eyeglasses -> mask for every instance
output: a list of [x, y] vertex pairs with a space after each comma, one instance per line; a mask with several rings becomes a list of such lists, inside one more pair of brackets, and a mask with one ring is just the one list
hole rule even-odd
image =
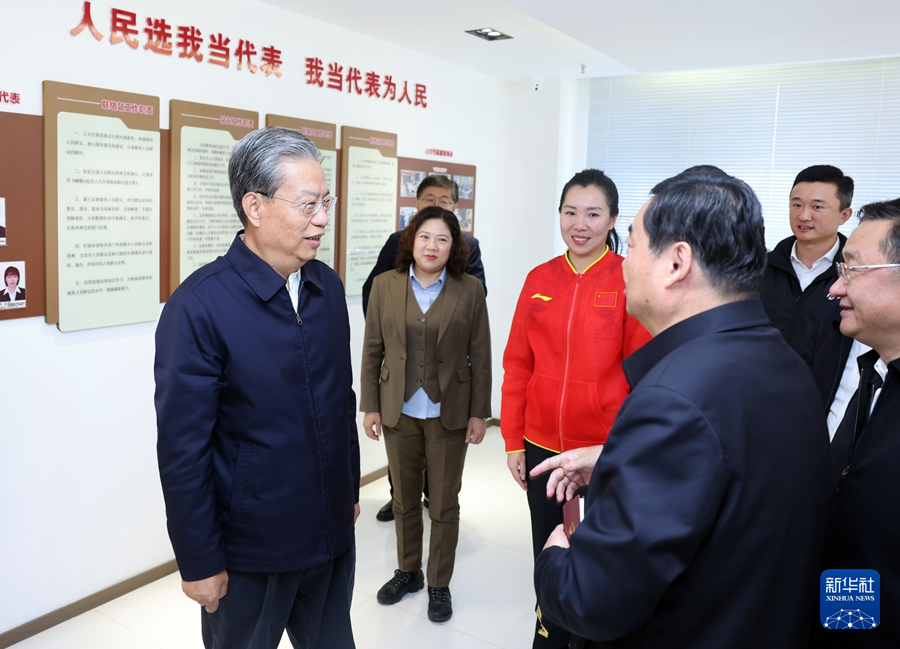
[[337, 203], [337, 197], [329, 197], [323, 200], [299, 203], [294, 202], [275, 196], [271, 196], [261, 192], [256, 192], [267, 198], [278, 200], [285, 202], [299, 209], [304, 215], [312, 217], [323, 207], [326, 213]]
[[882, 268], [900, 268], [900, 263], [871, 265], [855, 266], [849, 266], [843, 262], [835, 262], [835, 267], [840, 278], [847, 284], [849, 284], [851, 275], [849, 271], [857, 271]]
[[452, 207], [454, 203], [451, 199], [443, 199], [438, 201], [433, 197], [428, 197], [421, 200], [428, 206], [433, 206], [436, 204], [445, 209], [448, 209]]

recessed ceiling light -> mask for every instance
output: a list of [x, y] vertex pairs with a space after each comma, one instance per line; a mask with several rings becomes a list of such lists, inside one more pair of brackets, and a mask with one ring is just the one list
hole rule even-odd
[[482, 29], [468, 30], [465, 32], [489, 41], [511, 39], [512, 37], [492, 28], [480, 28]]

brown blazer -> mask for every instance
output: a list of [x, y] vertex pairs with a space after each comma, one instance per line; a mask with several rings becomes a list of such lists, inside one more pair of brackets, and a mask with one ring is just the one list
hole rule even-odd
[[[444, 304], [439, 330], [437, 357], [439, 365], [438, 376], [441, 393], [441, 424], [451, 430], [467, 427], [469, 417], [490, 418], [491, 368], [490, 332], [483, 285], [479, 280], [465, 273], [456, 280], [448, 274], [442, 291]], [[389, 271], [375, 278], [367, 309], [361, 376], [360, 410], [364, 412], [379, 412], [383, 426], [395, 427], [399, 421], [404, 397], [407, 346], [406, 337], [406, 298], [410, 280], [408, 272]]]

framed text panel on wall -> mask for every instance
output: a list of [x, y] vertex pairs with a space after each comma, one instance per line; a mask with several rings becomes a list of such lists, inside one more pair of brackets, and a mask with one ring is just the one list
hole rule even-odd
[[456, 213], [463, 231], [474, 235], [476, 166], [448, 162], [399, 157], [398, 162], [399, 167], [398, 190], [397, 230], [402, 230], [416, 213], [416, 192], [419, 185], [427, 176], [444, 175], [456, 181], [459, 191]]
[[233, 205], [228, 177], [228, 162], [233, 148], [240, 139], [258, 127], [258, 113], [249, 111], [177, 100], [171, 100], [170, 134], [171, 142], [170, 189], [170, 291], [174, 290], [192, 272], [227, 252], [236, 234], [242, 227]]
[[151, 96], [47, 81], [43, 83], [44, 107], [46, 322], [56, 323], [61, 331], [72, 331], [154, 320], [158, 317], [160, 164], [159, 99]]
[[[5, 154], [0, 157], [0, 320], [42, 316], [45, 308], [44, 285], [44, 235], [42, 130], [43, 122], [42, 116], [0, 112], [0, 150]], [[10, 292], [23, 299], [11, 299]], [[16, 270], [7, 278], [11, 268]]]
[[397, 136], [394, 134], [342, 126], [341, 193], [339, 202], [340, 224], [339, 272], [345, 284], [345, 291], [348, 296], [361, 295], [363, 283], [374, 266], [381, 248], [389, 235], [395, 230], [397, 209]]
[[[339, 196], [337, 179], [338, 173], [338, 159], [336, 143], [336, 124], [269, 114], [266, 118], [266, 126], [278, 126], [288, 128], [296, 131], [307, 137], [316, 145], [323, 157], [322, 164], [326, 182], [332, 196]], [[315, 257], [337, 271], [336, 257], [338, 220], [334, 211], [329, 216], [329, 222], [325, 230], [325, 235]]]

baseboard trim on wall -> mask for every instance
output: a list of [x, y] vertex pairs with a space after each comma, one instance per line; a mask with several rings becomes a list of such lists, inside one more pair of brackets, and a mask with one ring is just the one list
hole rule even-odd
[[376, 480], [386, 476], [388, 473], [388, 468], [389, 467], [385, 466], [361, 477], [360, 482], [360, 487], [365, 486]]
[[488, 427], [495, 426], [500, 427], [500, 419], [498, 418], [490, 418], [486, 420], [486, 427]]
[[173, 560], [65, 606], [44, 615], [0, 634], [0, 649], [4, 649], [77, 616], [104, 604], [177, 571], [177, 563]]
[[[177, 571], [177, 563], [173, 560], [167, 563], [152, 569], [63, 607], [0, 634], [0, 649], [4, 649], [115, 599]], [[386, 466], [360, 477], [360, 487], [364, 486], [387, 475], [388, 467]], [[488, 427], [494, 422], [499, 423], [499, 420], [488, 420]]]

